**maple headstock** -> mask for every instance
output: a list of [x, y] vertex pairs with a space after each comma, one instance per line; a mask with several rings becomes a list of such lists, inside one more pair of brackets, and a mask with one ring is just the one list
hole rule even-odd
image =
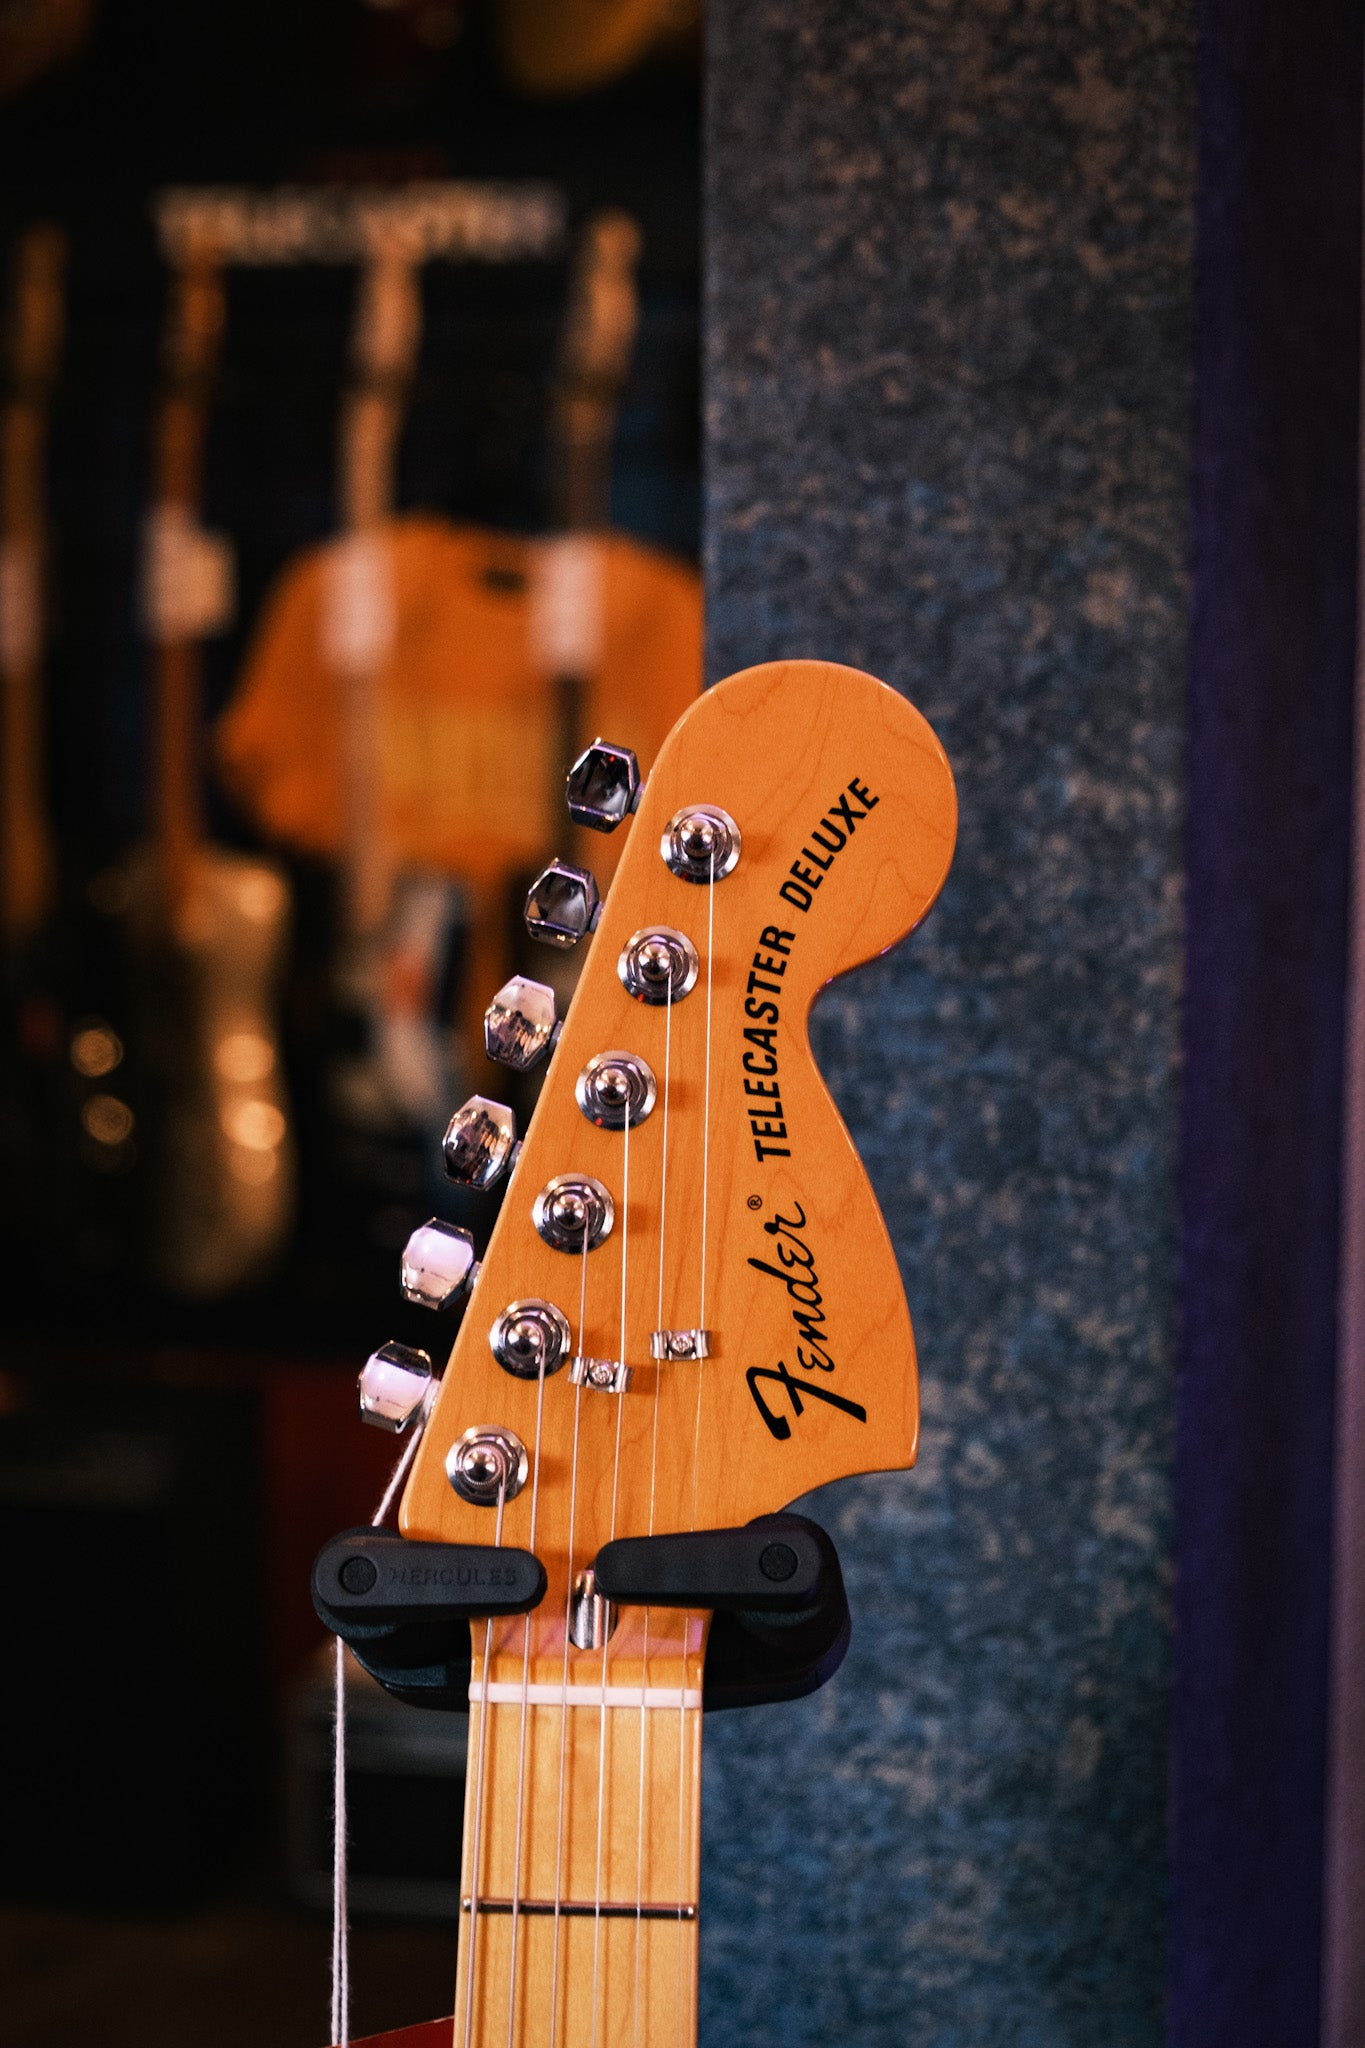
[[[505, 1505], [502, 1541], [537, 1551], [555, 1584], [614, 1537], [739, 1524], [840, 1475], [912, 1463], [918, 1426], [914, 1343], [896, 1260], [868, 1181], [810, 1054], [806, 1023], [813, 996], [833, 977], [887, 949], [919, 922], [940, 888], [952, 857], [956, 812], [952, 774], [931, 728], [907, 702], [865, 674], [836, 664], [791, 660], [749, 669], [710, 690], [679, 720], [652, 769], [458, 1337], [402, 1501], [402, 1529], [410, 1537], [490, 1544], [494, 1516], [457, 1496], [447, 1476], [447, 1454], [472, 1425], [508, 1428], [526, 1445], [533, 1481]], [[505, 1371], [490, 1349], [490, 1330], [508, 1305], [531, 1297], [556, 1305], [572, 1332], [571, 1352], [630, 1365], [633, 1383], [623, 1395], [575, 1385], [563, 1365], [542, 1382]], [[609, 1189], [616, 1216], [608, 1236], [587, 1254], [552, 1249], [532, 1220], [537, 1195], [561, 1174], [588, 1175]], [[655, 1007], [631, 998], [618, 971], [626, 942], [652, 924], [684, 931], [700, 956], [696, 981], [685, 997]], [[678, 878], [661, 858], [661, 840], [679, 809], [717, 805], [737, 823], [743, 847], [733, 870], [711, 886]], [[654, 1107], [626, 1133], [589, 1122], [574, 1091], [590, 1060], [623, 1049], [646, 1061], [656, 1083]], [[652, 1333], [700, 1327], [711, 1333], [705, 1360], [652, 1358]]]

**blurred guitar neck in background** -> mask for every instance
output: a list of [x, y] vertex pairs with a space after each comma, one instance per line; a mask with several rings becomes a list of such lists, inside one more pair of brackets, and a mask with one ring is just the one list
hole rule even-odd
[[230, 623], [234, 605], [232, 553], [228, 541], [202, 527], [205, 446], [225, 316], [222, 254], [208, 233], [189, 238], [171, 274], [165, 333], [162, 388], [154, 423], [152, 500], [145, 535], [142, 614], [154, 675], [152, 760], [153, 834], [128, 868], [130, 926], [139, 970], [138, 1028], [149, 1115], [148, 1262], [156, 1278], [176, 1295], [213, 1299], [264, 1275], [287, 1238], [293, 1211], [294, 1166], [274, 1016], [290, 915], [287, 885], [274, 864], [211, 844], [205, 832], [202, 798], [201, 644]]

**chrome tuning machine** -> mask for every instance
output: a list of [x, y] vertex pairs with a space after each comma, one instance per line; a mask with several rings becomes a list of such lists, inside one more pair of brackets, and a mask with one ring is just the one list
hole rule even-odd
[[388, 1342], [369, 1356], [360, 1374], [358, 1383], [360, 1416], [364, 1422], [394, 1433], [403, 1433], [425, 1410], [437, 1389], [430, 1358], [425, 1352], [397, 1342]]
[[696, 948], [685, 934], [671, 927], [655, 925], [636, 932], [623, 948], [618, 960], [618, 976], [626, 991], [638, 1001], [653, 1006], [679, 1001], [691, 991], [697, 979], [700, 964]]
[[479, 1271], [473, 1239], [467, 1231], [434, 1217], [411, 1233], [401, 1257], [401, 1288], [405, 1300], [437, 1311], [450, 1307], [473, 1283]]
[[643, 1059], [627, 1051], [607, 1051], [591, 1058], [578, 1077], [575, 1088], [576, 1101], [586, 1118], [599, 1128], [617, 1131], [643, 1122], [650, 1114], [656, 1101], [657, 1085], [653, 1071]]
[[533, 1224], [542, 1240], [558, 1251], [577, 1254], [596, 1249], [613, 1229], [615, 1210], [610, 1193], [601, 1182], [588, 1175], [568, 1174], [554, 1177], [536, 1197], [532, 1211]]
[[525, 920], [530, 936], [561, 949], [573, 946], [595, 929], [601, 913], [601, 900], [596, 881], [590, 872], [555, 859], [545, 867], [532, 885], [526, 901]]
[[512, 1430], [488, 1424], [467, 1429], [448, 1452], [445, 1465], [448, 1480], [458, 1496], [474, 1506], [495, 1507], [500, 1500], [511, 1501], [524, 1489], [530, 1465], [525, 1445]]
[[568, 1321], [556, 1304], [534, 1297], [512, 1302], [497, 1318], [489, 1331], [489, 1345], [500, 1366], [514, 1377], [532, 1380], [558, 1372], [568, 1358], [573, 1339]]
[[513, 1163], [517, 1149], [514, 1114], [505, 1105], [475, 1094], [456, 1112], [447, 1129], [442, 1146], [446, 1175], [458, 1184], [484, 1190], [490, 1188]]
[[636, 755], [633, 750], [607, 743], [599, 737], [578, 756], [568, 773], [566, 785], [568, 812], [575, 823], [603, 832], [613, 832], [637, 807], [643, 787]]
[[664, 863], [675, 876], [692, 884], [703, 885], [722, 879], [733, 871], [741, 855], [742, 839], [738, 825], [728, 812], [713, 804], [688, 805], [674, 814], [662, 836], [660, 851]]
[[485, 1048], [489, 1058], [518, 1072], [528, 1071], [553, 1045], [559, 1033], [554, 990], [545, 984], [516, 975], [501, 987], [486, 1011], [484, 1021]]

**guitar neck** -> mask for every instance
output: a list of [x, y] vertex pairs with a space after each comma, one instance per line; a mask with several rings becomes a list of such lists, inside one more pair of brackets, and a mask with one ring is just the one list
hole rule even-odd
[[704, 1618], [655, 1609], [627, 1611], [606, 1649], [564, 1647], [564, 1584], [536, 1616], [475, 1627], [454, 2048], [692, 2048], [696, 2036], [701, 1708]]

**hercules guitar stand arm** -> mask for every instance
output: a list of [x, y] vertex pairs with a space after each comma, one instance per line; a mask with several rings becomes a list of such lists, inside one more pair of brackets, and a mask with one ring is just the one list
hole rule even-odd
[[[764, 1515], [740, 1528], [617, 1540], [601, 1548], [594, 1565], [597, 1591], [618, 1604], [665, 1606], [713, 1613], [703, 1678], [703, 1707], [714, 1710], [794, 1699], [815, 1691], [839, 1669], [850, 1639], [850, 1615], [836, 1548], [825, 1530], [799, 1514]], [[470, 1620], [527, 1613], [545, 1598], [545, 1568], [532, 1553], [521, 1549], [408, 1541], [393, 1530], [368, 1526], [340, 1533], [321, 1550], [313, 1568], [312, 1593], [317, 1614], [386, 1690], [407, 1703], [448, 1710], [466, 1707], [471, 1673]]]

